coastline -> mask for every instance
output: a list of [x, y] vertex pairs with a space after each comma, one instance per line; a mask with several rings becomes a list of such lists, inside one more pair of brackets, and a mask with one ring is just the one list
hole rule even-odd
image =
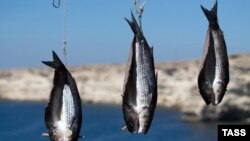
[[[232, 114], [233, 118], [232, 120], [245, 120], [249, 121], [250, 117], [250, 54], [243, 54], [239, 55], [231, 55], [229, 60], [230, 64], [230, 81], [228, 87], [228, 91], [225, 95], [222, 103], [217, 106], [206, 106], [198, 91], [197, 83], [197, 79], [199, 67], [199, 60], [182, 61], [174, 62], [166, 62], [156, 63], [156, 70], [158, 73], [158, 106], [163, 106], [169, 108], [177, 108], [187, 119], [208, 120], [230, 120], [230, 117], [225, 116]], [[106, 104], [121, 104], [122, 98], [122, 89], [125, 72], [125, 64], [109, 64], [105, 65], [94, 65], [71, 67], [69, 69], [76, 81], [83, 103]], [[0, 100], [23, 101], [47, 102], [53, 83], [54, 70], [45, 66], [44, 68], [28, 68], [0, 70]], [[235, 117], [235, 111], [243, 116], [240, 117]]]

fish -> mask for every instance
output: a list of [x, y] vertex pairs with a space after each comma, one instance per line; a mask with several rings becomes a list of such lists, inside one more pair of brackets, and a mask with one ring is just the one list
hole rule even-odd
[[131, 10], [131, 15], [132, 19], [131, 21], [125, 18], [132, 30], [134, 34], [134, 36], [130, 50], [128, 62], [126, 68], [123, 89], [122, 97], [123, 97], [122, 101], [123, 113], [126, 126], [129, 132], [133, 134], [140, 133], [147, 134], [152, 122], [157, 102], [157, 74], [155, 71], [153, 52], [153, 47], [151, 48], [148, 44], [143, 34], [142, 30], [139, 26]]
[[82, 116], [81, 101], [77, 86], [75, 80], [57, 55], [54, 51], [52, 51], [53, 57], [53, 61], [42, 61], [42, 63], [54, 69], [55, 69], [53, 82], [53, 86], [48, 104], [45, 110], [45, 120], [46, 126], [48, 130], [51, 141], [77, 141], [79, 136], [82, 123]]
[[216, 106], [217, 105], [221, 102], [227, 90], [227, 86], [229, 82], [229, 64], [227, 52], [227, 47], [225, 42], [224, 35], [218, 23], [217, 10], [217, 0], [214, 5], [210, 11], [205, 8], [201, 5], [201, 8], [205, 15], [208, 20], [209, 24], [207, 32], [205, 45], [203, 53], [203, 57], [201, 62], [200, 69], [198, 77], [198, 85], [200, 93], [206, 104], [208, 105], [211, 103]]

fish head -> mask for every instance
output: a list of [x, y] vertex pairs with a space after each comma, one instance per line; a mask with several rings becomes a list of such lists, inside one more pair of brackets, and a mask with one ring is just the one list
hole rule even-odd
[[224, 84], [221, 82], [217, 82], [213, 84], [213, 92], [214, 94], [212, 96], [212, 104], [215, 105], [219, 104], [222, 100], [223, 96], [224, 96], [225, 92], [226, 89]]
[[212, 84], [208, 81], [203, 81], [198, 84], [199, 86], [200, 93], [206, 104], [209, 105], [211, 102], [211, 98], [214, 93], [213, 90]]
[[133, 134], [137, 133], [139, 127], [138, 116], [138, 115], [133, 108], [132, 108], [126, 104], [125, 103], [123, 107], [124, 113], [124, 117], [126, 124], [126, 126], [129, 132], [133, 133]]
[[146, 134], [148, 131], [148, 130], [150, 127], [152, 120], [152, 115], [150, 110], [149, 107], [144, 107], [143, 109], [139, 114], [139, 123], [140, 127], [139, 128], [138, 133], [142, 133]]
[[139, 126], [138, 118], [131, 118], [129, 121], [128, 119], [126, 123], [128, 131], [134, 134], [136, 134], [138, 130]]

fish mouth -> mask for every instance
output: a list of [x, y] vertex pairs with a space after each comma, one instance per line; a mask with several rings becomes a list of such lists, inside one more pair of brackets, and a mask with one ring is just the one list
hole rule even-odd
[[218, 97], [216, 94], [213, 94], [212, 97], [212, 101], [211, 101], [214, 106], [215, 106], [221, 103], [222, 99], [223, 98], [219, 95]]
[[142, 112], [135, 112], [135, 110], [133, 114], [129, 114], [128, 117], [129, 115], [129, 120], [126, 121], [126, 129], [133, 134], [137, 134], [141, 133], [146, 134], [150, 126], [149, 127], [150, 123], [150, 113], [146, 113], [146, 114]]
[[145, 130], [146, 132], [146, 129], [140, 127], [138, 131], [138, 133], [141, 133], [146, 134]]
[[149, 108], [150, 107], [144, 107], [142, 111], [139, 113], [138, 112], [139, 126], [138, 133], [141, 133], [146, 134], [148, 130], [150, 127], [150, 125], [152, 120], [151, 116], [152, 118], [152, 114]]
[[[131, 133], [136, 134], [140, 134], [141, 133], [146, 134], [148, 130], [148, 128], [149, 128], [147, 123], [144, 123], [145, 122], [148, 120], [138, 118], [137, 122], [135, 123], [133, 132]], [[143, 125], [142, 123], [143, 122]]]
[[213, 94], [211, 99], [211, 103], [215, 106], [221, 103], [222, 99], [223, 96], [221, 96], [225, 94], [221, 94], [219, 95]]
[[215, 106], [219, 104], [220, 102], [221, 104], [221, 102], [226, 90], [224, 84], [220, 81], [218, 81], [214, 83], [213, 86], [213, 94], [211, 100], [212, 98], [212, 104]]
[[202, 91], [204, 94], [203, 98], [207, 105], [209, 105], [211, 103], [215, 106], [221, 103], [222, 100], [225, 93], [224, 90], [223, 92], [224, 87], [223, 85], [219, 85], [219, 86], [208, 87], [204, 88], [204, 91]]
[[68, 129], [66, 130], [62, 130], [56, 129], [56, 131], [55, 129], [53, 133], [52, 131], [52, 138], [59, 141], [71, 141], [72, 139], [73, 132], [72, 131]]
[[215, 106], [217, 106], [220, 102], [217, 100], [212, 100], [212, 104]]

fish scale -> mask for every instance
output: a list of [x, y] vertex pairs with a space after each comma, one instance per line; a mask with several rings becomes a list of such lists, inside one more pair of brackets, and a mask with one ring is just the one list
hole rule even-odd
[[221, 78], [221, 74], [222, 68], [221, 69], [222, 65], [221, 67], [222, 63], [223, 65], [222, 61], [223, 63], [222, 58], [220, 52], [221, 47], [220, 46], [219, 42], [218, 41], [219, 36], [217, 32], [216, 31], [212, 31], [212, 35], [214, 39], [214, 46], [215, 52], [216, 64], [215, 75], [215, 79], [214, 83], [219, 81], [219, 80], [223, 78]]
[[63, 113], [66, 113], [63, 115], [67, 115], [62, 117], [64, 117], [67, 124], [71, 125], [71, 123], [73, 119], [75, 116], [75, 110], [74, 103], [71, 91], [69, 86], [68, 85], [64, 85], [63, 96], [63, 111], [64, 109]]
[[150, 79], [149, 81], [150, 71], [150, 66], [147, 59], [145, 52], [144, 45], [137, 42], [136, 45], [136, 62], [137, 66], [136, 67], [137, 77], [136, 81], [137, 93], [137, 104], [139, 107], [148, 106], [148, 101], [151, 100], [150, 94], [152, 94], [151, 89], [152, 85], [150, 85]]

